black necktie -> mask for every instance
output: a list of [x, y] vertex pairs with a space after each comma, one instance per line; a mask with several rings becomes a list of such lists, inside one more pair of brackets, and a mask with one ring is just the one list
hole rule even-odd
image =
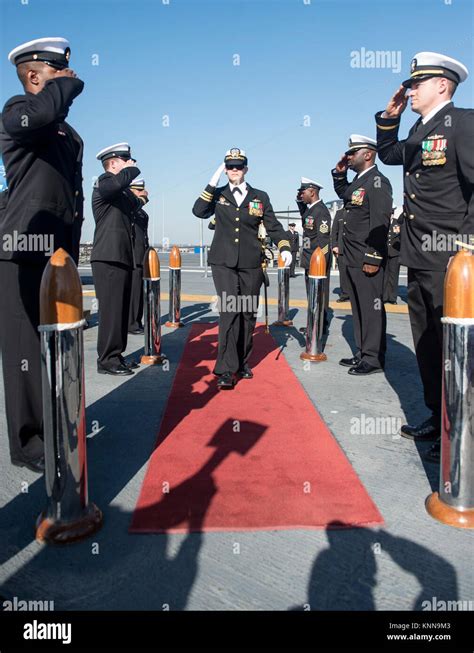
[[240, 194], [242, 194], [242, 192], [240, 188], [238, 187], [234, 187], [232, 191], [235, 194], [237, 192]]

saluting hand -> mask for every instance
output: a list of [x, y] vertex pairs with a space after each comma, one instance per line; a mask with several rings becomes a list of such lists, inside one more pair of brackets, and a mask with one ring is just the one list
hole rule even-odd
[[123, 167], [135, 167], [136, 165], [136, 161], [132, 159], [128, 159], [130, 160], [125, 161]]
[[218, 168], [212, 177], [209, 182], [209, 185], [212, 186], [216, 187], [223, 172], [225, 168], [225, 163], [222, 163]]
[[343, 154], [338, 162], [335, 167], [336, 172], [340, 173], [345, 172], [346, 172], [348, 167], [347, 156], [346, 154]]
[[66, 68], [61, 70], [57, 70], [55, 74], [55, 77], [70, 77], [77, 78], [77, 74], [71, 69], [70, 68]]
[[402, 84], [397, 90], [388, 103], [386, 108], [382, 116], [384, 118], [397, 118], [402, 114], [406, 107], [408, 101], [408, 97], [406, 94], [407, 90]]

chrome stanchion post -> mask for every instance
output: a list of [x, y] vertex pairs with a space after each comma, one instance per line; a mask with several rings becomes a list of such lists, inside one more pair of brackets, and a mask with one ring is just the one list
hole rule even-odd
[[103, 518], [101, 512], [93, 503], [89, 503], [88, 492], [84, 387], [83, 319], [82, 288], [78, 272], [73, 260], [64, 249], [58, 249], [51, 257], [44, 271], [40, 288], [40, 326], [43, 412], [47, 508], [38, 518], [36, 526], [36, 539], [47, 543], [64, 544], [83, 539], [101, 528]]
[[461, 528], [474, 528], [474, 256], [471, 251], [464, 250], [457, 253], [450, 261], [445, 278], [444, 295], [443, 342], [441, 443], [440, 477], [439, 492], [434, 492], [426, 499], [426, 509], [431, 516], [443, 523]]
[[179, 248], [177, 246], [173, 246], [170, 254], [169, 265], [169, 319], [165, 324], [165, 326], [175, 328], [183, 327], [184, 325], [180, 320], [181, 290], [181, 256]]
[[326, 280], [326, 264], [324, 254], [319, 246], [313, 253], [311, 257], [309, 270], [307, 322], [305, 352], [301, 353], [300, 359], [312, 362], [319, 362], [326, 361], [327, 357], [322, 350], [322, 344], [324, 320], [324, 287]]
[[286, 267], [280, 254], [278, 258], [278, 319], [274, 322], [272, 326], [292, 326], [293, 322], [289, 318], [288, 314], [289, 314], [290, 272], [290, 268]]
[[143, 285], [144, 299], [144, 354], [141, 358], [141, 363], [150, 365], [161, 364], [166, 360], [166, 356], [161, 353], [161, 316], [160, 293], [160, 265], [158, 255], [155, 249], [150, 247], [145, 254], [144, 261]]

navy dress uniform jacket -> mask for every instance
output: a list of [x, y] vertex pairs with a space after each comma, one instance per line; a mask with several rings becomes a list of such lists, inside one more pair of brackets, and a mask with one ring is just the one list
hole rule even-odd
[[302, 219], [303, 235], [303, 246], [300, 266], [305, 269], [309, 269], [310, 261], [312, 254], [318, 246], [320, 247], [326, 259], [326, 266], [328, 269], [330, 257], [330, 252], [329, 248], [330, 242], [331, 218], [330, 213], [323, 201], [319, 200], [315, 205], [310, 208], [298, 201], [298, 205]]
[[92, 194], [92, 206], [94, 218], [96, 223], [93, 246], [91, 256], [91, 262], [98, 261], [122, 264], [134, 268], [134, 260], [132, 225], [133, 213], [143, 206], [142, 200], [135, 196], [129, 188], [130, 183], [140, 174], [140, 170], [134, 165], [123, 169], [117, 174], [106, 172], [99, 177]]
[[400, 216], [397, 218], [392, 217], [391, 220], [388, 235], [388, 258], [398, 257], [400, 254], [401, 228], [402, 223], [403, 225], [403, 217]]
[[[398, 136], [400, 118], [381, 118], [382, 111], [376, 114], [378, 152], [382, 162], [388, 165], [404, 165], [404, 222], [401, 233], [401, 263], [411, 268], [427, 270], [444, 269], [450, 256], [457, 251], [454, 241], [456, 235], [474, 238], [474, 155], [474, 110], [457, 108], [450, 101], [424, 125], [420, 118], [410, 130], [407, 139], [399, 141]], [[438, 235], [451, 237], [439, 243], [437, 239]]]
[[262, 220], [267, 233], [280, 251], [290, 251], [290, 245], [285, 231], [275, 216], [267, 193], [263, 191], [253, 188], [247, 182], [247, 194], [239, 208], [228, 185], [218, 188], [208, 185], [201, 195], [196, 201], [193, 208], [193, 214], [200, 218], [206, 219], [215, 214], [215, 230], [208, 257], [208, 262], [212, 265], [221, 265], [233, 268], [260, 268], [262, 263], [262, 245], [258, 238], [258, 229]]
[[53, 250], [62, 247], [78, 261], [80, 236], [83, 219], [82, 167], [83, 143], [79, 135], [65, 120], [72, 102], [82, 91], [84, 83], [77, 78], [61, 77], [47, 82], [38, 94], [27, 93], [13, 97], [4, 105], [0, 126], [0, 146], [5, 166], [8, 185], [8, 198], [0, 226], [0, 259], [42, 264], [47, 262], [49, 253], [29, 246], [28, 251], [12, 251], [4, 244], [14, 233], [35, 236], [53, 236]]
[[365, 264], [380, 266], [386, 257], [387, 251], [387, 237], [392, 207], [392, 189], [389, 181], [375, 166], [370, 170], [349, 184], [346, 173], [337, 173], [334, 168], [332, 172], [335, 190], [339, 197], [344, 200], [343, 239], [344, 254], [347, 266], [360, 268]]

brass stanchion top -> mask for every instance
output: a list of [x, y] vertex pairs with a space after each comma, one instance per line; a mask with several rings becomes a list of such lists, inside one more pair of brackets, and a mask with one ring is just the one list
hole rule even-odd
[[326, 262], [324, 254], [321, 248], [317, 247], [313, 253], [310, 260], [309, 276], [318, 277], [322, 277], [326, 275]]
[[179, 249], [177, 246], [173, 246], [169, 256], [169, 267], [174, 269], [178, 269], [181, 268], [182, 263], [181, 262], [181, 254]]
[[81, 282], [75, 263], [69, 254], [64, 249], [60, 248], [53, 253], [47, 264], [43, 273], [40, 288], [40, 325], [64, 324], [75, 324], [83, 319], [82, 289]]
[[470, 318], [474, 319], [474, 257], [473, 252], [469, 249], [465, 249], [460, 251], [451, 259], [446, 272], [444, 288], [444, 316], [451, 318]]
[[160, 279], [160, 264], [157, 252], [153, 247], [150, 247], [145, 254], [143, 265], [143, 277], [146, 279]]

